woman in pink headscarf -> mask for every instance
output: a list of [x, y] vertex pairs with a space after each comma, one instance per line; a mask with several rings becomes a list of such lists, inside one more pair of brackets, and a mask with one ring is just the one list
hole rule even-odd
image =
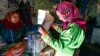
[[56, 52], [55, 51], [55, 56], [73, 56], [73, 55], [75, 51], [75, 49], [79, 48], [81, 45], [84, 39], [85, 34], [84, 33], [86, 29], [85, 25], [85, 21], [81, 19], [80, 20], [80, 15], [79, 11], [77, 7], [71, 3], [67, 2], [62, 2], [58, 4], [56, 9], [56, 13], [60, 20], [63, 21], [62, 27], [60, 27], [56, 24], [53, 24], [52, 27], [57, 31], [61, 34], [60, 35], [58, 39], [56, 39], [52, 36], [51, 35], [51, 34], [45, 31], [46, 30], [42, 28], [44, 27], [41, 27], [38, 29], [42, 36], [41, 39], [42, 37], [43, 41], [53, 48], [54, 48]]

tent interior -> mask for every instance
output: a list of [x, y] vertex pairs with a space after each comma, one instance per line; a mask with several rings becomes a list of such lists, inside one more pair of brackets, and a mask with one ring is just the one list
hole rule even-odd
[[[3, 20], [4, 19], [6, 14], [8, 13], [6, 12], [12, 11], [16, 11], [16, 10], [20, 12], [21, 13], [21, 17], [24, 22], [25, 23], [30, 25], [33, 24], [31, 25], [36, 25], [37, 28], [38, 20], [38, 11], [39, 9], [46, 10], [47, 10], [51, 12], [53, 7], [53, 6], [63, 1], [67, 1], [72, 3], [76, 5], [78, 8], [80, 12], [81, 16], [85, 21], [86, 19], [86, 23], [87, 29], [85, 33], [85, 37], [84, 41], [78, 51], [79, 51], [79, 53], [74, 55], [77, 56], [100, 56], [100, 0], [0, 0], [0, 20]], [[32, 49], [35, 49], [33, 50], [29, 49], [31, 48], [27, 48], [32, 46], [27, 45], [25, 46], [28, 51], [24, 51], [22, 56], [41, 56], [39, 55], [42, 51], [44, 52], [45, 50], [46, 55], [44, 56], [53, 56], [54, 52], [54, 50], [49, 46], [45, 44], [42, 40], [40, 41], [39, 42], [40, 38], [39, 33], [35, 33], [33, 34], [35, 38], [31, 39], [30, 42], [31, 40], [33, 44], [34, 43], [32, 47]], [[57, 18], [56, 16], [51, 13], [54, 18], [55, 20], [55, 23], [58, 23], [60, 26], [61, 22], [61, 21], [55, 19], [55, 18]], [[55, 36], [59, 34], [56, 32], [51, 28], [49, 30], [54, 32], [51, 34]], [[2, 50], [1, 44], [0, 46], [0, 53], [4, 52]], [[0, 35], [0, 45], [2, 41], [1, 42], [2, 37], [1, 36], [1, 32]], [[2, 55], [1, 53], [0, 56], [3, 56], [4, 54]], [[47, 25], [44, 27], [48, 27]], [[29, 33], [30, 35], [33, 33]], [[35, 31], [37, 30], [36, 28]], [[47, 21], [49, 21], [48, 19]], [[32, 52], [34, 53], [31, 53]]]

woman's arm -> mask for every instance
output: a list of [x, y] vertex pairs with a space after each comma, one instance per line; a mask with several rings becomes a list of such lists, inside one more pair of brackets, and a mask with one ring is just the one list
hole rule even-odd
[[80, 47], [80, 46], [82, 43], [84, 38], [84, 34], [82, 30], [81, 28], [80, 30], [80, 27], [73, 25], [69, 26], [62, 34], [61, 32], [59, 39], [55, 39], [54, 37], [49, 34], [46, 34], [42, 36], [43, 41], [52, 47], [57, 50], [62, 49], [67, 46], [67, 47], [72, 48], [76, 48]]
[[51, 25], [53, 29], [54, 29], [59, 33], [63, 32], [62, 31], [62, 28], [56, 24], [54, 23]]
[[42, 37], [43, 41], [49, 45], [56, 50], [62, 49], [64, 46], [69, 44], [71, 40], [72, 36], [68, 34], [70, 34], [69, 30], [70, 31], [72, 30], [70, 29], [69, 29], [65, 32], [67, 33], [65, 33], [58, 38], [60, 39], [56, 39], [51, 35], [49, 33], [43, 36]]

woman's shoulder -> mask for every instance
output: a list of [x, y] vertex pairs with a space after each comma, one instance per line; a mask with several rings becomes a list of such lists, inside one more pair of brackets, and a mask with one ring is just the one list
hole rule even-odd
[[75, 23], [70, 23], [69, 22], [68, 27], [74, 27], [79, 26]]
[[79, 31], [83, 31], [81, 27], [80, 29], [80, 26], [78, 24], [74, 23], [69, 23], [67, 27], [64, 31], [66, 32], [67, 31], [71, 33], [74, 33], [72, 32], [77, 31], [78, 32]]

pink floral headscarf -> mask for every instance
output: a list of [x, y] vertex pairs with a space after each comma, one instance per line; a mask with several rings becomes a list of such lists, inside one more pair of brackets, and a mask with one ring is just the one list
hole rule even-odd
[[[85, 23], [86, 22], [82, 19], [80, 19], [80, 13], [77, 7], [71, 3], [69, 2], [64, 2], [66, 1], [59, 3], [56, 9], [58, 11], [63, 15], [66, 15], [65, 19], [70, 19], [72, 21], [70, 22], [75, 22], [77, 24], [84, 30], [86, 30]], [[66, 28], [69, 22], [63, 22], [62, 27], [64, 30]]]

